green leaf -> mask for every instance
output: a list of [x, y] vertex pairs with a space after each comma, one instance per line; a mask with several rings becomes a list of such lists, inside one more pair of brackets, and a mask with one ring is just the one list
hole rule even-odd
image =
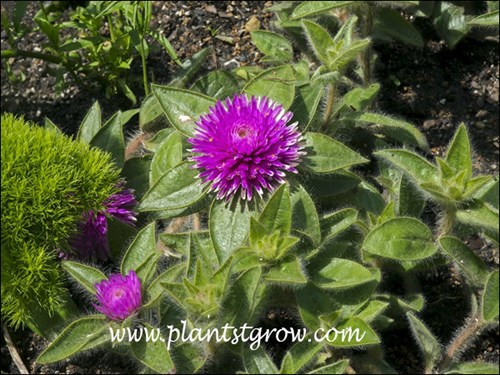
[[364, 320], [365, 322], [370, 323], [376, 318], [386, 309], [389, 304], [389, 303], [376, 300], [373, 300], [368, 303], [368, 305], [363, 308], [363, 310], [356, 314], [358, 315], [356, 316]]
[[309, 267], [312, 280], [316, 285], [323, 289], [342, 289], [354, 287], [368, 282], [374, 279], [369, 270], [358, 263], [350, 260], [337, 258], [329, 259], [327, 262], [320, 257], [320, 261], [314, 261]]
[[321, 235], [324, 242], [328, 241], [336, 237], [340, 233], [344, 231], [356, 222], [358, 215], [358, 211], [351, 208], [347, 208], [342, 210], [331, 213], [326, 215], [322, 218], [320, 223], [321, 229]]
[[149, 285], [146, 290], [147, 296], [146, 302], [143, 306], [153, 305], [163, 294], [163, 288], [160, 284], [164, 282], [169, 283], [174, 283], [178, 281], [180, 276], [184, 274], [186, 266], [183, 262], [170, 267], [155, 278]]
[[498, 317], [499, 313], [499, 272], [498, 270], [491, 273], [488, 279], [482, 296], [483, 318], [487, 321], [493, 321]]
[[439, 343], [435, 337], [425, 325], [414, 315], [410, 311], [406, 315], [408, 319], [410, 326], [412, 332], [416, 341], [422, 352], [426, 371], [431, 370], [436, 362], [439, 358], [441, 354], [441, 347]]
[[454, 364], [451, 368], [444, 372], [444, 374], [499, 374], [499, 368], [498, 364], [493, 363], [471, 362], [465, 362], [461, 363]]
[[413, 152], [401, 149], [383, 149], [385, 150], [378, 151], [373, 154], [386, 160], [398, 168], [404, 173], [408, 174], [413, 179], [420, 184], [428, 182], [429, 183], [437, 183], [437, 178], [439, 173], [436, 167], [425, 159]]
[[[251, 37], [253, 42], [257, 48], [273, 61], [277, 61], [288, 62], [293, 60], [293, 49], [291, 44], [288, 39], [281, 35], [273, 32], [261, 30], [251, 32]], [[269, 61], [268, 59], [265, 60]]]
[[498, 176], [491, 179], [483, 186], [479, 190], [475, 192], [474, 197], [479, 198], [479, 199], [495, 208], [497, 211], [499, 208], [499, 181]]
[[265, 280], [273, 283], [284, 284], [290, 284], [295, 285], [300, 284], [304, 284], [308, 281], [302, 269], [302, 265], [300, 259], [294, 256], [285, 259], [279, 263], [270, 268], [264, 276]]
[[452, 49], [468, 32], [468, 27], [466, 19], [464, 15], [464, 8], [459, 6], [454, 5], [448, 2], [438, 2], [437, 5], [438, 9], [433, 21], [437, 31], [440, 37], [445, 40], [446, 44]]
[[280, 370], [280, 374], [296, 374], [306, 366], [311, 363], [316, 356], [319, 351], [323, 348], [323, 344], [318, 342], [312, 342], [312, 335], [307, 335], [303, 341], [298, 341], [289, 349], [284, 358]]
[[334, 48], [330, 48], [326, 51], [329, 61], [328, 66], [330, 70], [343, 71], [349, 63], [355, 60], [359, 55], [363, 51], [370, 45], [370, 39], [366, 38], [367, 39], [362, 39], [356, 40], [347, 46], [345, 46], [345, 42], [344, 40], [340, 41], [344, 43], [337, 42]]
[[492, 12], [491, 12], [478, 16], [467, 22], [469, 25], [476, 26], [489, 27], [487, 26], [497, 27], [498, 29], [499, 23], [499, 11], [497, 10]]
[[174, 132], [167, 137], [167, 138], [160, 146], [152, 159], [150, 177], [150, 181], [151, 185], [155, 184], [165, 172], [182, 162], [183, 151], [182, 138], [181, 134], [178, 132]]
[[194, 91], [187, 90], [174, 87], [164, 86], [152, 85], [152, 91], [165, 115], [172, 126], [176, 128], [180, 132], [188, 137], [192, 136], [195, 128], [195, 123], [200, 116], [208, 112], [209, 108], [217, 102], [214, 99]]
[[349, 364], [349, 360], [345, 359], [338, 361], [316, 369], [307, 373], [308, 374], [344, 374]]
[[88, 265], [72, 261], [63, 261], [62, 266], [66, 271], [88, 291], [93, 294], [96, 294], [95, 284], [107, 278], [101, 271], [95, 268]]
[[[372, 103], [379, 91], [380, 87], [379, 83], [375, 83], [365, 88], [361, 87], [358, 87], [348, 92], [343, 98], [344, 103], [350, 108], [356, 111], [362, 111], [368, 107]], [[366, 122], [371, 122], [370, 120]]]
[[[99, 129], [90, 142], [91, 146], [97, 147], [105, 151], [110, 152], [116, 164], [121, 168], [124, 162], [125, 145], [122, 126], [121, 115], [121, 111], [118, 111]], [[86, 135], [90, 134], [90, 132]]]
[[327, 55], [327, 50], [335, 49], [336, 45], [334, 41], [326, 29], [314, 22], [307, 20], [303, 20], [302, 23], [307, 37], [313, 50], [317, 57], [324, 65], [329, 66], [331, 58]]
[[396, 210], [399, 216], [407, 216], [420, 217], [424, 209], [425, 205], [425, 200], [421, 193], [420, 193], [409, 179], [404, 174], [399, 178], [397, 188], [398, 192], [396, 200]]
[[493, 230], [497, 234], [499, 230], [499, 215], [498, 210], [494, 209], [487, 204], [480, 201], [474, 201], [470, 206], [464, 209], [457, 211], [456, 216], [458, 220], [462, 223], [483, 229]]
[[[467, 182], [465, 188], [465, 192], [463, 193], [463, 197], [467, 199], [468, 198], [473, 198], [478, 191], [486, 185], [487, 185], [490, 180], [492, 180], [492, 176], [478, 176], [474, 178], [472, 178], [468, 181]], [[498, 193], [497, 196], [498, 198]]]
[[277, 374], [278, 370], [274, 363], [265, 350], [261, 347], [257, 348], [259, 349], [253, 350], [248, 349], [243, 351], [243, 360], [246, 372], [250, 374]]
[[402, 260], [418, 260], [432, 256], [437, 251], [437, 247], [433, 242], [433, 236], [431, 230], [422, 222], [414, 218], [404, 217], [400, 217], [385, 222], [372, 230], [367, 236], [362, 246], [363, 250], [387, 258]]
[[176, 369], [176, 374], [194, 374], [199, 373], [201, 369], [207, 360], [207, 354], [203, 352], [203, 348], [196, 344], [187, 342], [178, 344], [172, 347], [172, 355]]
[[139, 125], [142, 131], [147, 131], [155, 127], [150, 124], [159, 117], [163, 112], [161, 107], [155, 95], [151, 94], [145, 98], [141, 104], [139, 115]]
[[315, 285], [311, 283], [307, 283], [305, 286], [299, 289], [295, 290], [295, 295], [301, 318], [307, 328], [312, 331], [317, 330], [321, 325], [319, 318], [319, 316], [328, 314], [332, 312], [333, 303], [330, 297], [326, 293], [326, 292]]
[[203, 186], [199, 178], [197, 178], [199, 171], [190, 167], [194, 164], [188, 162], [184, 162], [165, 172], [156, 183], [148, 190], [138, 208], [139, 211], [156, 211], [169, 210], [186, 207], [194, 204], [201, 200], [206, 194], [207, 190]]
[[[130, 341], [130, 346], [133, 356], [143, 364], [152, 370], [159, 373], [168, 374], [175, 370], [174, 365], [170, 356], [170, 353], [165, 344], [162, 340], [139, 340], [138, 342], [134, 341]], [[159, 335], [159, 329], [153, 327], [146, 323], [142, 323], [145, 329], [152, 333], [157, 331]]]
[[138, 233], [136, 237], [127, 250], [122, 260], [120, 269], [122, 275], [126, 275], [130, 270], [134, 270], [141, 281], [142, 285], [147, 285], [149, 281], [156, 271], [156, 265], [160, 255], [156, 248], [155, 229], [156, 222], [152, 222]]
[[413, 125], [405, 121], [384, 115], [373, 113], [366, 112], [359, 114], [354, 114], [346, 115], [345, 118], [355, 121], [375, 124], [374, 130], [383, 134], [387, 137], [403, 144], [414, 145], [419, 147], [424, 150], [428, 149], [427, 141], [424, 135]]
[[319, 133], [309, 132], [305, 134], [305, 150], [307, 154], [304, 158], [303, 167], [316, 173], [329, 173], [354, 165], [365, 163], [369, 161], [343, 144], [330, 137]]
[[146, 155], [142, 157], [137, 157], [131, 158], [125, 161], [124, 165], [121, 172], [121, 176], [125, 178], [126, 183], [126, 187], [134, 190], [134, 195], [137, 200], [141, 200], [143, 196], [149, 188], [149, 183], [144, 183], [149, 180], [150, 171], [152, 159], [150, 155]]
[[445, 159], [448, 165], [454, 170], [455, 174], [457, 174], [465, 170], [466, 172], [465, 176], [465, 180], [469, 180], [472, 176], [472, 169], [471, 150], [470, 143], [466, 128], [463, 122], [458, 128], [448, 148], [447, 154]]
[[291, 105], [295, 96], [295, 73], [291, 65], [284, 65], [266, 70], [250, 80], [244, 87], [242, 91], [251, 96], [261, 97], [265, 96], [282, 105], [286, 111]]
[[301, 234], [304, 234], [312, 240], [314, 244], [318, 244], [321, 240], [321, 235], [319, 218], [313, 201], [311, 197], [304, 188], [303, 186], [298, 184], [299, 185], [292, 185], [291, 197], [292, 217], [292, 229]]
[[222, 263], [228, 259], [234, 251], [242, 245], [247, 237], [249, 232], [251, 212], [238, 198], [229, 203], [219, 200], [214, 200], [210, 209], [209, 218], [209, 229], [211, 238], [216, 252], [220, 262]]
[[345, 7], [355, 3], [355, 1], [304, 1], [295, 8], [290, 17], [291, 20], [294, 20], [306, 17], [309, 17], [317, 14], [326, 12], [333, 9], [341, 7]]
[[296, 97], [290, 110], [293, 114], [293, 121], [298, 123], [299, 128], [304, 131], [310, 126], [318, 112], [319, 105], [324, 93], [324, 86], [319, 83], [309, 83], [299, 87], [297, 87]]
[[345, 170], [340, 170], [331, 174], [311, 174], [301, 173], [297, 175], [297, 178], [311, 195], [315, 197], [329, 197], [337, 195], [356, 188], [362, 181], [360, 177], [353, 173]]
[[384, 8], [377, 12], [374, 24], [375, 33], [380, 32], [403, 42], [417, 47], [421, 49], [424, 45], [422, 37], [415, 27], [400, 14], [400, 12], [392, 9]]
[[439, 244], [446, 254], [451, 257], [454, 261], [464, 272], [471, 281], [475, 284], [484, 284], [488, 276], [487, 268], [482, 259], [479, 257], [460, 240], [454, 237], [445, 236], [439, 239]]
[[213, 71], [196, 81], [191, 88], [192, 89], [200, 92], [210, 97], [221, 100], [231, 96], [238, 91], [239, 87], [238, 82], [235, 78], [230, 72], [224, 71]]
[[273, 194], [267, 203], [259, 218], [259, 222], [268, 229], [269, 233], [277, 231], [284, 235], [289, 234], [291, 229], [291, 202], [288, 184], [282, 184]]
[[80, 351], [90, 349], [109, 341], [109, 332], [106, 324], [107, 318], [103, 315], [90, 315], [72, 322], [59, 335], [38, 357], [36, 361], [40, 364], [46, 364], [56, 362], [72, 356], [76, 354]]
[[212, 50], [211, 48], [204, 48], [196, 53], [190, 58], [182, 63], [182, 68], [177, 71], [174, 78], [171, 82], [171, 85], [177, 87], [184, 87], [198, 72], [202, 66], [208, 56]]
[[369, 325], [361, 319], [357, 317], [348, 318], [344, 323], [336, 326], [334, 331], [330, 332], [325, 330], [321, 333], [328, 334], [327, 338], [324, 340], [331, 346], [342, 348], [357, 347], [362, 346], [379, 344], [380, 340], [377, 335]]

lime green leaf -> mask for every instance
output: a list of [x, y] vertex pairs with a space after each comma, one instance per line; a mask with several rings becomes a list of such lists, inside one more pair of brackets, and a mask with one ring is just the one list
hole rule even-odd
[[291, 65], [284, 65], [266, 70], [250, 80], [245, 86], [242, 91], [251, 96], [261, 97], [265, 96], [282, 105], [286, 111], [291, 105], [295, 96], [295, 73]]
[[152, 85], [152, 91], [168, 120], [178, 131], [187, 136], [192, 136], [195, 128], [195, 123], [200, 116], [208, 112], [209, 108], [216, 103], [215, 99], [208, 97], [197, 92], [173, 87], [165, 86]]
[[471, 150], [470, 143], [466, 128], [463, 122], [458, 128], [448, 148], [447, 154], [445, 159], [449, 166], [454, 170], [456, 175], [464, 170], [466, 171], [465, 179], [467, 180], [471, 178], [472, 174], [472, 169]]
[[313, 50], [320, 61], [327, 66], [329, 66], [330, 60], [329, 56], [327, 54], [328, 49], [334, 49], [336, 45], [334, 41], [326, 29], [314, 22], [307, 20], [303, 20], [302, 22], [307, 37], [310, 43]]
[[407, 174], [420, 184], [428, 182], [433, 182], [437, 183], [437, 178], [439, 173], [436, 167], [425, 159], [413, 152], [401, 149], [385, 149], [374, 153], [374, 154], [386, 160], [403, 171], [403, 173]]
[[362, 246], [363, 250], [383, 257], [400, 260], [416, 260], [426, 258], [433, 255], [437, 251], [437, 247], [433, 242], [433, 236], [431, 231], [424, 223], [414, 218], [400, 217], [385, 222], [372, 230], [367, 236]]
[[62, 261], [62, 267], [77, 281], [88, 291], [93, 294], [96, 294], [95, 284], [107, 278], [101, 271], [95, 268], [88, 265], [76, 262], [70, 261]]
[[318, 133], [308, 132], [305, 136], [306, 154], [302, 167], [317, 173], [330, 173], [350, 166], [368, 162], [368, 160], [338, 141], [325, 135]]

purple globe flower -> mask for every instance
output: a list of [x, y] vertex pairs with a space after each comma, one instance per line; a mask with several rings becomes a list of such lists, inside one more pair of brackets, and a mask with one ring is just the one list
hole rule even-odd
[[131, 189], [125, 189], [110, 196], [104, 203], [104, 209], [96, 212], [90, 211], [83, 213], [83, 219], [79, 229], [78, 235], [70, 240], [70, 244], [77, 253], [78, 257], [83, 260], [90, 260], [94, 258], [105, 260], [109, 257], [109, 246], [107, 236], [108, 227], [107, 216], [113, 217], [127, 224], [133, 224], [136, 220], [136, 213], [131, 209], [137, 203]]
[[228, 200], [239, 191], [243, 199], [251, 200], [255, 192], [261, 196], [264, 190], [272, 191], [284, 182], [285, 172], [297, 173], [296, 166], [298, 165], [300, 156], [305, 154], [300, 143], [302, 137], [297, 128], [297, 123], [288, 124], [293, 115], [285, 111], [282, 106], [265, 97], [253, 97], [249, 100], [245, 94], [226, 99], [225, 103], [218, 101], [215, 106], [210, 108], [208, 114], [200, 117], [193, 138], [188, 140], [193, 146], [192, 151], [197, 154], [190, 159], [195, 162], [195, 167], [201, 170], [199, 175], [203, 182], [211, 183], [211, 187], [217, 194], [217, 198]]
[[112, 274], [108, 279], [95, 284], [97, 300], [101, 305], [92, 304], [97, 310], [113, 320], [123, 320], [130, 316], [140, 307], [142, 302], [141, 283], [134, 270], [132, 270], [125, 276], [118, 274]]

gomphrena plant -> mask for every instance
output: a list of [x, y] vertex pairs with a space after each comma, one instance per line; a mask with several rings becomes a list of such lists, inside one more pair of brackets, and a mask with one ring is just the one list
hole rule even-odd
[[1, 274], [2, 314], [9, 323], [15, 326], [26, 324], [36, 331], [45, 334], [44, 319], [54, 315], [68, 313], [71, 304], [64, 286], [64, 280], [57, 257], [60, 251], [72, 252], [69, 239], [76, 235], [84, 212], [101, 210], [106, 199], [117, 191], [118, 170], [111, 161], [109, 155], [80, 142], [76, 142], [58, 132], [35, 126], [11, 114], [3, 114], [1, 118], [1, 164], [2, 174], [1, 243], [2, 265]]

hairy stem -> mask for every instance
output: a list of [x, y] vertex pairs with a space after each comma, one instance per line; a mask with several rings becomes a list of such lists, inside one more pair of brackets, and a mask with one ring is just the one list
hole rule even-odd
[[[371, 47], [367, 47], [366, 50], [361, 53], [361, 66], [363, 74], [363, 84], [366, 88], [370, 84], [371, 80], [371, 58], [372, 54]], [[373, 29], [373, 6], [367, 3], [365, 12], [364, 16], [364, 20], [363, 37], [370, 37], [372, 33]]]
[[452, 341], [444, 354], [439, 367], [439, 373], [443, 373], [450, 365], [456, 355], [465, 344], [475, 335], [480, 331], [481, 327], [481, 320], [477, 315], [472, 317], [466, 325], [460, 332]]
[[439, 228], [438, 237], [440, 237], [452, 234], [456, 216], [456, 208], [451, 205], [448, 205], [443, 207], [443, 212], [444, 214], [439, 223]]
[[328, 89], [326, 107], [323, 119], [323, 124], [322, 122], [321, 128], [326, 128], [330, 119], [332, 113], [335, 100], [335, 88], [333, 84], [331, 84]]

